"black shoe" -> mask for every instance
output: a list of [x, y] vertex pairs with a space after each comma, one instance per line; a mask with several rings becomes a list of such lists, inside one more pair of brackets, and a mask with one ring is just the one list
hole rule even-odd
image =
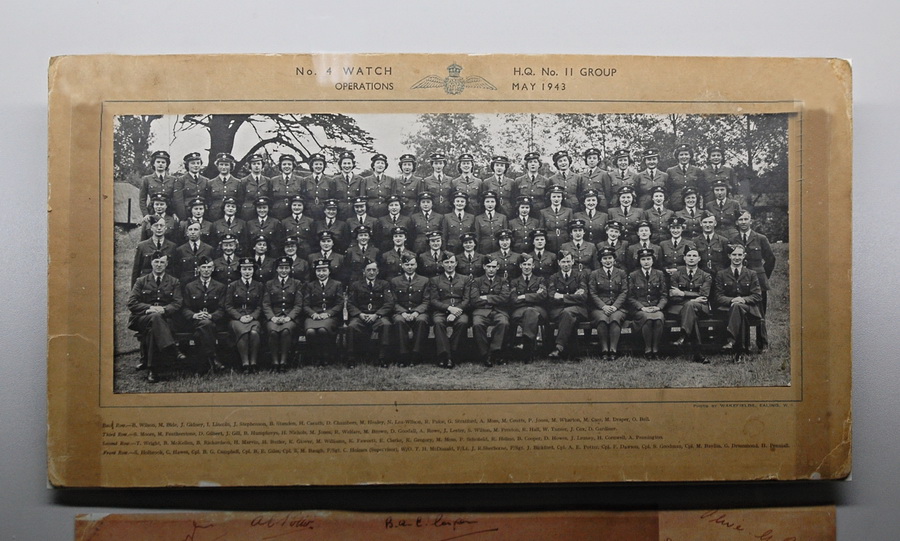
[[555, 359], [560, 359], [562, 356], [562, 350], [558, 349], [554, 349], [553, 351], [548, 354], [548, 358]]
[[216, 372], [224, 371], [225, 370], [225, 366], [214, 357], [213, 357], [209, 359], [209, 363], [212, 370]]
[[450, 357], [447, 357], [444, 362], [442, 362], [439, 366], [446, 369], [453, 369], [455, 365]]
[[486, 367], [493, 367], [492, 358], [491, 359], [491, 354], [489, 354], [484, 357], [483, 361], [483, 365]]
[[158, 379], [154, 371], [150, 370], [148, 374], [147, 381], [150, 383], [154, 383], [158, 382]]
[[242, 374], [250, 374], [250, 366], [248, 365], [243, 365], [241, 370], [242, 372]]
[[389, 363], [384, 359], [379, 359], [378, 363], [381, 368], [387, 368], [389, 367]]
[[176, 347], [175, 352], [175, 360], [178, 362], [183, 362], [187, 360], [187, 356], [179, 350]]
[[148, 368], [146, 361], [142, 360], [135, 365], [135, 369], [139, 371], [144, 370]]
[[693, 362], [703, 364], [710, 364], [710, 361], [705, 357], [701, 354], [697, 353], [693, 355]]
[[673, 345], [678, 346], [679, 346], [683, 345], [685, 341], [685, 337], [683, 336], [681, 336], [674, 341], [673, 340]]
[[724, 351], [730, 351], [734, 349], [735, 347], [735, 341], [733, 340], [728, 340], [722, 347], [723, 352]]
[[734, 359], [734, 363], [737, 364], [744, 364], [747, 360], [746, 356], [742, 353], [739, 353], [735, 355]]

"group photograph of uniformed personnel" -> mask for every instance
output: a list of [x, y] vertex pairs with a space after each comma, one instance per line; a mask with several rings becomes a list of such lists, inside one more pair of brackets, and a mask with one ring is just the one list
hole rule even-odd
[[116, 116], [114, 123], [115, 238], [114, 391], [120, 393], [175, 392], [731, 387], [790, 385], [788, 115], [607, 114], [603, 113], [399, 114], [289, 114]]

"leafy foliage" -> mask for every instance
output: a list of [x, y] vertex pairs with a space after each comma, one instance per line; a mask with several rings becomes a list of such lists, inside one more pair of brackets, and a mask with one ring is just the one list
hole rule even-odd
[[161, 118], [161, 115], [116, 116], [114, 122], [113, 145], [115, 158], [114, 163], [114, 182], [130, 182], [137, 185], [140, 176], [149, 172], [149, 150], [154, 138], [151, 129], [151, 125], [154, 120]]

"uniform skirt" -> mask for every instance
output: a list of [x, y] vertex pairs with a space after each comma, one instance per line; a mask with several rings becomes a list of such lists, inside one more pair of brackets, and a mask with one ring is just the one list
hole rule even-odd
[[604, 323], [608, 324], [613, 323], [617, 323], [621, 325], [624, 320], [626, 315], [624, 311], [620, 309], [618, 309], [608, 315], [601, 310], [593, 310], [591, 314], [594, 324], [600, 323]]
[[329, 333], [336, 333], [338, 322], [336, 318], [332, 317], [320, 320], [316, 320], [308, 317], [305, 322], [305, 330], [325, 328]]
[[297, 323], [293, 320], [286, 323], [276, 323], [272, 321], [267, 321], [266, 324], [267, 331], [270, 333], [280, 333], [288, 330], [291, 334], [295, 333], [297, 327]]
[[244, 323], [239, 320], [230, 320], [229, 325], [231, 332], [235, 335], [235, 340], [239, 340], [243, 335], [253, 331], [259, 332], [260, 325], [258, 320], [255, 319], [247, 323]]
[[632, 318], [636, 327], [640, 328], [648, 321], [665, 321], [665, 312], [661, 310], [653, 313], [649, 313], [641, 311], [637, 311], [633, 314]]

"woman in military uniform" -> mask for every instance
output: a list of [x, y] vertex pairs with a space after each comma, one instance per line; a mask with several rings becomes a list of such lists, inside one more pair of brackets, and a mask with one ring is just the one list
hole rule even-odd
[[645, 212], [641, 209], [633, 206], [635, 192], [633, 188], [628, 186], [624, 186], [619, 189], [617, 198], [618, 206], [608, 209], [609, 219], [621, 223], [623, 227], [623, 238], [631, 244], [637, 240], [636, 225], [641, 222], [645, 221]]
[[489, 191], [494, 193], [496, 204], [496, 210], [507, 217], [511, 213], [512, 203], [513, 180], [505, 175], [510, 165], [509, 159], [505, 156], [493, 156], [489, 165], [493, 175], [485, 179], [483, 189], [485, 194]]
[[[620, 191], [624, 186], [632, 189], [632, 196], [637, 183], [637, 175], [631, 167], [632, 159], [628, 151], [624, 149], [619, 149], [613, 155], [612, 161], [615, 167], [610, 172], [610, 189], [609, 208], [611, 209], [620, 205], [619, 197]], [[631, 206], [632, 202], [627, 205]]]
[[303, 307], [303, 284], [291, 277], [291, 273], [294, 261], [289, 257], [282, 257], [277, 260], [276, 270], [277, 276], [265, 284], [262, 306], [274, 366], [276, 371], [283, 372], [286, 367]]
[[403, 214], [408, 216], [416, 211], [418, 207], [418, 195], [424, 191], [422, 180], [414, 175], [417, 165], [415, 156], [411, 154], [403, 154], [399, 160], [399, 166], [402, 174], [396, 179], [394, 186], [394, 194], [400, 198], [402, 204]]
[[238, 206], [242, 204], [244, 199], [243, 184], [236, 178], [232, 174], [235, 163], [234, 157], [228, 153], [218, 153], [215, 164], [220, 174], [209, 181], [208, 213], [207, 217], [212, 223], [223, 217], [223, 205], [226, 198], [231, 197], [237, 202]]
[[628, 299], [631, 309], [635, 328], [640, 329], [643, 337], [644, 345], [644, 354], [649, 359], [657, 359], [659, 346], [663, 332], [665, 314], [663, 310], [667, 304], [668, 296], [667, 281], [662, 271], [653, 268], [656, 258], [655, 252], [650, 249], [640, 249], [637, 253], [639, 268], [629, 274], [629, 290]]
[[307, 286], [304, 299], [303, 308], [306, 315], [305, 330], [307, 341], [313, 357], [318, 359], [318, 365], [323, 366], [327, 361], [336, 359], [337, 348], [335, 336], [339, 325], [344, 303], [344, 290], [341, 283], [331, 277], [331, 265], [329, 259], [315, 259], [314, 264], [315, 277]]
[[260, 317], [264, 288], [261, 282], [254, 280], [255, 266], [252, 258], [241, 258], [239, 265], [241, 277], [227, 286], [225, 297], [225, 309], [229, 319], [229, 327], [235, 339], [242, 366], [242, 372], [246, 374], [257, 370], [257, 362], [260, 340]]
[[531, 216], [532, 200], [526, 196], [519, 196], [516, 201], [517, 205], [518, 213], [515, 217], [509, 219], [509, 227], [513, 235], [513, 239], [512, 250], [518, 253], [527, 253], [531, 247], [530, 242], [532, 232], [540, 227], [540, 220]]
[[605, 225], [609, 218], [607, 212], [599, 210], [601, 207], [599, 203], [602, 194], [594, 189], [586, 189], [583, 194], [582, 205], [584, 209], [582, 212], [575, 213], [574, 218], [583, 220], [585, 225], [585, 232], [584, 239], [588, 242], [596, 244], [605, 239]]
[[152, 214], [147, 215], [142, 222], [141, 227], [141, 241], [147, 240], [153, 236], [152, 225], [161, 218], [166, 222], [166, 229], [165, 238], [175, 243], [181, 242], [179, 222], [177, 216], [168, 213], [168, 203], [165, 194], [161, 193], [157, 193], [152, 196], [151, 206], [152, 210]]
[[368, 208], [368, 214], [375, 218], [379, 218], [387, 214], [387, 205], [386, 200], [393, 193], [394, 185], [394, 179], [384, 173], [387, 167], [387, 157], [383, 154], [376, 154], [371, 158], [372, 174], [363, 178], [360, 187], [360, 196], [367, 198]]
[[597, 331], [601, 349], [601, 356], [606, 360], [611, 360], [618, 355], [617, 348], [621, 332], [621, 325], [625, 318], [625, 303], [628, 293], [628, 279], [626, 273], [615, 265], [617, 255], [614, 249], [607, 247], [600, 251], [600, 268], [592, 272], [588, 281], [589, 298], [591, 303], [591, 312], [592, 322]]
[[454, 253], [458, 253], [462, 250], [460, 239], [462, 234], [475, 231], [475, 215], [467, 211], [467, 205], [469, 197], [466, 193], [460, 191], [453, 194], [453, 210], [444, 215], [443, 224], [443, 236], [446, 240], [446, 248]]
[[480, 201], [483, 189], [484, 181], [474, 175], [474, 158], [472, 154], [461, 154], [458, 160], [457, 168], [460, 174], [450, 182], [454, 192], [467, 194], [466, 209], [467, 214], [476, 215], [481, 212]]
[[595, 191], [598, 199], [596, 208], [604, 209], [608, 208], [611, 186], [611, 179], [605, 167], [600, 164], [601, 158], [601, 151], [596, 148], [588, 148], [583, 154], [586, 166], [585, 170], [582, 174], [582, 199], [586, 199], [588, 191]]
[[698, 207], [698, 191], [693, 188], [689, 187], [682, 191], [683, 208], [675, 213], [676, 216], [684, 220], [684, 229], [683, 236], [687, 239], [692, 240], [700, 234], [701, 230], [701, 222], [704, 212]]
[[262, 174], [264, 160], [262, 154], [255, 154], [250, 157], [249, 164], [251, 170], [249, 174], [241, 179], [244, 195], [244, 201], [241, 210], [241, 218], [247, 222], [256, 218], [255, 202], [260, 198], [264, 197], [269, 198], [272, 196], [272, 187], [270, 179]]
[[299, 174], [295, 172], [296, 162], [296, 158], [290, 154], [282, 154], [279, 159], [279, 166], [280, 174], [270, 179], [272, 203], [271, 214], [277, 220], [282, 220], [290, 215], [290, 205], [294, 196], [302, 195], [303, 187], [303, 179]]

